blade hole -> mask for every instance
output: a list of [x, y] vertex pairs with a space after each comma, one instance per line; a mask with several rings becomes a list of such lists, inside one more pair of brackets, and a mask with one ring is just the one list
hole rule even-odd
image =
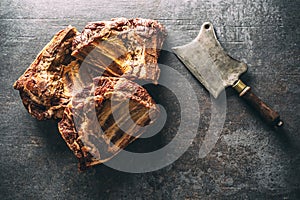
[[204, 27], [205, 29], [209, 29], [210, 28], [210, 24], [205, 24]]

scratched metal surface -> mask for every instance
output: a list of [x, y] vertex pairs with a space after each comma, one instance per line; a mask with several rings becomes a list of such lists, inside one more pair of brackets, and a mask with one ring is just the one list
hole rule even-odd
[[[197, 0], [171, 1], [154, 0], [144, 1], [133, 0], [127, 1], [93, 0], [89, 1], [29, 0], [20, 1], [12, 0], [2, 0], [0, 4], [0, 70], [1, 74], [0, 85], [0, 121], [0, 199], [300, 199], [300, 161], [299, 146], [300, 112], [299, 108], [300, 98], [299, 36], [300, 30], [299, 1], [289, 0], [230, 0], [222, 1], [218, 0], [195, 1]], [[17, 92], [12, 89], [13, 82], [20, 76], [33, 60], [37, 54], [56, 32], [70, 24], [81, 30], [86, 22], [108, 19], [119, 16], [153, 18], [158, 20], [165, 25], [169, 34], [160, 62], [173, 67], [188, 80], [196, 92], [201, 109], [201, 116], [197, 135], [190, 147], [176, 162], [162, 169], [149, 173], [133, 174], [121, 172], [101, 165], [83, 173], [77, 172], [77, 162], [57, 131], [56, 122], [50, 121], [40, 122], [30, 117], [24, 108]], [[217, 143], [211, 153], [204, 158], [198, 158], [199, 146], [209, 126], [211, 100], [207, 92], [171, 53], [166, 53], [172, 46], [185, 44], [196, 36], [201, 25], [206, 20], [214, 24], [219, 40], [230, 55], [247, 63], [249, 68], [243, 78], [261, 98], [278, 110], [286, 123], [283, 131], [277, 132], [264, 125], [253, 111], [237, 98], [232, 90], [227, 90], [227, 114], [224, 127]], [[178, 106], [173, 98], [168, 98], [168, 93], [156, 94], [156, 99], [171, 110], [168, 120], [177, 122]], [[177, 133], [170, 123], [159, 133], [159, 137], [147, 141], [147, 147], [164, 144]], [[129, 148], [141, 148], [138, 142]]]

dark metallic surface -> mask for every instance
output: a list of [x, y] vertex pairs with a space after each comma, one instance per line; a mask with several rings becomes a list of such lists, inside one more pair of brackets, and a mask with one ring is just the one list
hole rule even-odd
[[[93, 0], [89, 1], [27, 0], [22, 1], [10, 0], [2, 0], [0, 4], [0, 27], [1, 31], [0, 46], [1, 77], [0, 82], [1, 119], [0, 132], [0, 199], [299, 199], [300, 185], [300, 141], [299, 137], [300, 119], [299, 105], [300, 101], [299, 32], [299, 1], [289, 0], [256, 0], [198, 1], [194, 0], [174, 1], [142, 1], [138, 0], [124, 1]], [[57, 31], [71, 24], [81, 30], [87, 21], [104, 20], [119, 16], [153, 18], [158, 20], [165, 25], [169, 34], [160, 62], [173, 67], [186, 77], [190, 82], [198, 96], [201, 112], [201, 119], [197, 136], [186, 153], [173, 164], [158, 171], [142, 174], [132, 174], [120, 172], [101, 165], [83, 173], [77, 172], [77, 161], [57, 131], [56, 122], [50, 121], [39, 122], [31, 117], [23, 106], [17, 92], [12, 87], [15, 80], [20, 76]], [[197, 36], [200, 26], [205, 21], [213, 22], [221, 44], [228, 53], [248, 64], [248, 72], [242, 77], [263, 100], [267, 100], [270, 105], [280, 113], [285, 122], [284, 131], [276, 132], [265, 125], [259, 120], [254, 112], [235, 96], [235, 92], [228, 88], [227, 93], [227, 116], [222, 133], [215, 147], [206, 158], [198, 158], [199, 146], [209, 126], [211, 100], [208, 93], [171, 52], [171, 47], [185, 44]], [[180, 108], [174, 96], [162, 88], [156, 88], [153, 95], [157, 101], [165, 106], [168, 113], [167, 125], [160, 133], [151, 139], [137, 142], [128, 148], [138, 151], [144, 151], [161, 147], [170, 141], [176, 133], [176, 127], [180, 122], [177, 113]]]

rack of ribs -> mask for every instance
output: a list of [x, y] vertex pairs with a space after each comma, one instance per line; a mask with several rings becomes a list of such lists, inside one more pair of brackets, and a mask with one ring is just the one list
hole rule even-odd
[[39, 120], [54, 119], [61, 119], [58, 125], [63, 138], [79, 160], [80, 169], [102, 163], [110, 159], [129, 144], [139, 137], [146, 129], [148, 125], [154, 123], [159, 113], [159, 109], [150, 95], [144, 88], [133, 81], [145, 80], [153, 83], [157, 83], [160, 71], [157, 61], [166, 33], [162, 25], [155, 20], [145, 19], [134, 19], [116, 18], [109, 21], [104, 21], [88, 23], [81, 33], [71, 26], [59, 31], [38, 55], [34, 61], [15, 83], [13, 87], [19, 91], [23, 104], [30, 114]]

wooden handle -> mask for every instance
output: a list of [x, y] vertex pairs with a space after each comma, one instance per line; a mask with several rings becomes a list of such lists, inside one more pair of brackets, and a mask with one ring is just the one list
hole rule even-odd
[[234, 89], [238, 92], [240, 97], [247, 101], [253, 108], [257, 110], [264, 121], [273, 126], [281, 127], [283, 125], [283, 121], [280, 118], [279, 114], [271, 108], [264, 102], [252, 92], [250, 87], [246, 85], [240, 80], [238, 80], [233, 86]]

